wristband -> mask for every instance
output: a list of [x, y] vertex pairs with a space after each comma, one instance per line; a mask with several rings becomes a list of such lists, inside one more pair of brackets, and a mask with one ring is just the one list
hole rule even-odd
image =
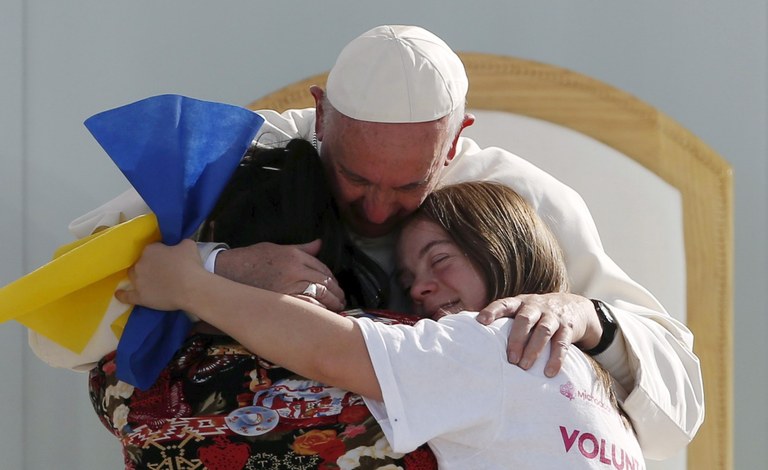
[[599, 343], [593, 348], [584, 352], [589, 355], [592, 356], [602, 353], [610, 346], [614, 339], [618, 327], [609, 308], [600, 300], [590, 299], [593, 304], [601, 325], [602, 327], [602, 334]]

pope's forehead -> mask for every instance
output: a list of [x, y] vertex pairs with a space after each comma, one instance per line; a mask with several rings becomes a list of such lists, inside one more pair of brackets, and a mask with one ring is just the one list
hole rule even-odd
[[339, 114], [332, 126], [327, 127], [322, 150], [325, 158], [332, 162], [335, 166], [371, 181], [392, 187], [396, 187], [433, 180], [438, 173], [445, 148], [446, 125], [444, 120], [422, 123], [395, 124], [387, 123], [375, 123], [355, 120]]
[[349, 149], [367, 154], [406, 158], [411, 157], [421, 157], [414, 159], [430, 161], [434, 158], [439, 157], [447, 138], [446, 126], [444, 122], [415, 123], [403, 124], [377, 123], [358, 121], [347, 118], [343, 118], [328, 131], [336, 133], [336, 146], [340, 146], [342, 150]]

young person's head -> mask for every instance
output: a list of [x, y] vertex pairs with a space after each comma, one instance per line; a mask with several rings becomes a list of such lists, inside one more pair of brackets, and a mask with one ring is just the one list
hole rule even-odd
[[284, 147], [269, 148], [253, 146], [233, 174], [199, 233], [198, 239], [228, 243], [231, 248], [241, 247], [264, 241], [280, 244], [302, 244], [321, 237], [325, 242], [319, 257], [333, 270], [338, 263], [342, 232], [337, 227], [337, 217], [316, 151], [308, 141], [296, 139], [291, 141]]
[[524, 294], [537, 294], [567, 291], [567, 277], [561, 252], [556, 240], [532, 208], [513, 190], [500, 184], [485, 182], [470, 182], [445, 187], [431, 193], [403, 227], [398, 245], [398, 258], [401, 280], [410, 293], [416, 312], [424, 316], [437, 317], [462, 310], [481, 310], [492, 300]]
[[474, 118], [464, 113], [468, 81], [464, 67], [458, 56], [437, 36], [419, 27], [395, 25], [374, 27], [353, 40], [343, 49], [329, 74], [326, 91], [314, 86], [311, 90], [316, 102], [316, 136], [322, 143], [320, 151], [341, 217], [352, 231], [365, 237], [379, 237], [392, 232], [423, 200], [438, 184], [443, 169], [453, 157], [458, 138], [463, 128], [472, 124]]
[[220, 196], [216, 205], [198, 233], [198, 240], [222, 242], [234, 248], [265, 242], [280, 244], [302, 244], [321, 238], [323, 244], [317, 258], [331, 269], [345, 293], [349, 307], [381, 307], [386, 300], [388, 285], [386, 275], [348, 240], [343, 228], [317, 152], [310, 142], [294, 138], [284, 147], [267, 148], [254, 146], [243, 159]]
[[[404, 224], [398, 244], [398, 259], [401, 283], [409, 289], [416, 313], [435, 320], [463, 310], [478, 311], [487, 306], [490, 301], [522, 294], [541, 294], [567, 291], [568, 284], [564, 261], [557, 241], [529, 204], [513, 190], [503, 185], [487, 182], [469, 182], [444, 187], [431, 193], [420, 207]], [[612, 404], [621, 414], [627, 428], [631, 428], [630, 422], [619, 405], [612, 389], [612, 379], [602, 366], [587, 356]]]

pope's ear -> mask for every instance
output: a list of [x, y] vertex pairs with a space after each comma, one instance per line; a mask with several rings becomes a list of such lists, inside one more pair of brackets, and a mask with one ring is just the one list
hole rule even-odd
[[460, 136], [464, 129], [474, 124], [475, 120], [475, 116], [470, 113], [465, 114], [460, 128], [454, 137], [452, 142], [451, 147], [447, 155], [446, 165], [455, 157], [456, 153], [456, 147]]
[[315, 101], [316, 116], [315, 121], [315, 134], [318, 141], [322, 141], [323, 137], [323, 130], [322, 126], [323, 120], [323, 115], [324, 111], [323, 106], [325, 99], [325, 93], [323, 89], [315, 85], [310, 86], [310, 91]]

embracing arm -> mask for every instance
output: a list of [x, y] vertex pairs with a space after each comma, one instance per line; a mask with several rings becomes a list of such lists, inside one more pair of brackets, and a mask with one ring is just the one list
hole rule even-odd
[[[619, 326], [614, 341], [604, 352], [595, 357], [628, 392], [624, 407], [633, 422], [645, 456], [653, 458], [666, 458], [680, 451], [695, 435], [704, 418], [703, 384], [699, 362], [692, 350], [692, 335], [685, 325], [672, 319], [650, 293], [627, 276], [605, 252], [593, 220], [584, 202], [578, 194], [549, 175], [517, 156], [501, 149], [480, 149], [472, 140], [460, 140], [456, 157], [449, 167], [444, 184], [472, 180], [494, 180], [512, 187], [532, 205], [554, 233], [564, 252], [571, 290], [587, 299], [599, 299], [609, 306]], [[567, 349], [571, 340], [576, 343], [581, 342], [580, 332], [590, 331], [593, 339], [585, 342], [587, 349], [594, 341], [594, 333], [601, 334], [595, 311], [580, 301], [584, 308], [561, 310], [567, 313], [549, 312], [563, 318], [559, 323], [569, 329], [567, 342], [553, 342], [551, 358], [560, 355], [555, 349]]]
[[254, 353], [308, 378], [349, 390], [373, 399], [381, 399], [381, 392], [360, 329], [355, 321], [293, 297], [240, 284], [207, 272], [202, 267], [195, 244], [187, 239], [175, 247], [154, 244], [147, 247], [141, 259], [129, 273], [133, 286], [133, 290], [119, 290], [115, 297], [126, 303], [143, 305], [162, 310], [181, 309], [193, 314], [230, 335]]

